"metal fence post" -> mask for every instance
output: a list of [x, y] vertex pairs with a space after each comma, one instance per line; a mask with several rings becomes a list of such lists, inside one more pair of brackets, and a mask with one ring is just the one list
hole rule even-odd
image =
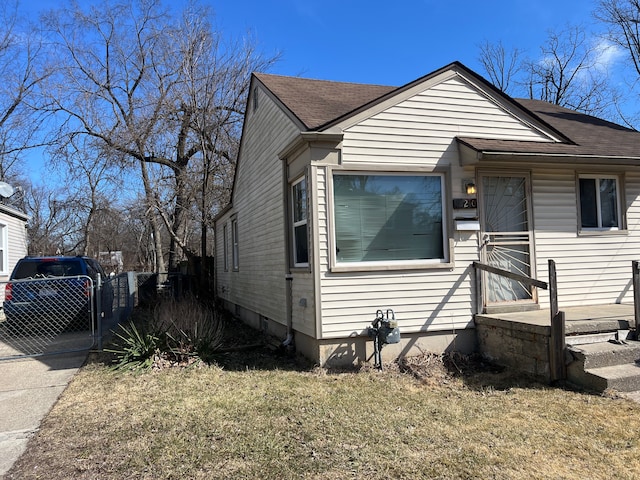
[[102, 292], [102, 280], [101, 275], [99, 272], [97, 275], [97, 281], [95, 291], [96, 298], [95, 299], [96, 309], [95, 307], [96, 323], [97, 345], [98, 350], [102, 350], [103, 346], [102, 331], [103, 316], [102, 315], [102, 304], [101, 300]]

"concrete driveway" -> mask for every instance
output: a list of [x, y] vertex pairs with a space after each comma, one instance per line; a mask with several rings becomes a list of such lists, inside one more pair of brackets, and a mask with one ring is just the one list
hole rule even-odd
[[88, 351], [19, 359], [0, 361], [0, 479], [6, 473], [25, 450], [28, 440], [38, 429], [42, 420], [48, 413], [79, 368], [85, 363]]

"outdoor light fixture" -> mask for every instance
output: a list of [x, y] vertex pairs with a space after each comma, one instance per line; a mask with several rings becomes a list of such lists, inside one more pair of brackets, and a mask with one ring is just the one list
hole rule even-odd
[[464, 187], [464, 192], [468, 195], [475, 195], [477, 191], [475, 181], [473, 180], [468, 179], [463, 181]]

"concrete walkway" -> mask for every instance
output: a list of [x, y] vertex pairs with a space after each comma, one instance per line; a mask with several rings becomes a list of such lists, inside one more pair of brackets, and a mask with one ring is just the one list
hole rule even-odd
[[38, 429], [42, 420], [48, 413], [77, 371], [86, 362], [87, 352], [82, 352], [0, 361], [0, 478], [2, 478], [25, 450], [29, 439]]

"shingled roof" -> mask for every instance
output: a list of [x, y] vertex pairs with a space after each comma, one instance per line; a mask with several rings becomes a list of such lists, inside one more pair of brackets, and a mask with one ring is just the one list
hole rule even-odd
[[[561, 133], [567, 140], [562, 142], [540, 142], [505, 140], [469, 137], [458, 137], [458, 141], [475, 151], [487, 153], [544, 154], [548, 155], [591, 156], [629, 158], [640, 158], [640, 133], [608, 121], [554, 105], [544, 101], [523, 99], [513, 99], [499, 92], [486, 81], [487, 87], [522, 107], [535, 118]], [[292, 115], [298, 119], [308, 131], [319, 130], [323, 127], [364, 108], [407, 87], [399, 87], [326, 81], [259, 73], [254, 76], [283, 103]], [[414, 84], [431, 75], [427, 75], [411, 84]]]
[[640, 132], [619, 125], [611, 122], [539, 100], [515, 99], [516, 102], [567, 137], [571, 141], [561, 143], [520, 141], [459, 137], [458, 141], [479, 152], [490, 153], [545, 154], [550, 155], [585, 156], [627, 158], [640, 158]]
[[342, 117], [395, 90], [396, 87], [373, 85], [317, 80], [258, 73], [256, 77], [268, 89], [274, 94], [293, 115], [299, 119], [308, 130], [315, 130], [330, 122]]

